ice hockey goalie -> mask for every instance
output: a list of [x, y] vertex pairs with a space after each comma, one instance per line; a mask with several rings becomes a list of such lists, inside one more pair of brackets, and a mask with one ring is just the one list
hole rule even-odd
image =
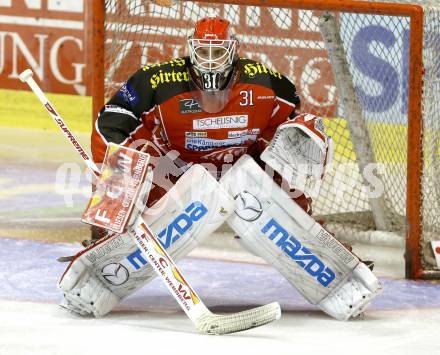
[[[102, 163], [109, 142], [137, 148], [146, 146], [154, 166], [154, 181], [145, 213], [152, 228], [172, 256], [181, 258], [225, 221], [233, 228], [245, 248], [262, 257], [277, 269], [308, 300], [336, 319], [347, 319], [361, 313], [381, 290], [380, 282], [366, 266], [331, 234], [312, 218], [312, 202], [304, 182], [310, 179], [320, 180], [330, 166], [332, 154], [332, 142], [325, 132], [320, 118], [310, 114], [300, 114], [300, 99], [293, 84], [281, 73], [258, 62], [238, 57], [239, 43], [228, 21], [217, 17], [207, 17], [198, 21], [188, 40], [189, 57], [174, 58], [167, 62], [145, 66], [135, 73], [103, 107], [96, 121], [92, 135], [92, 151], [95, 162]], [[154, 276], [127, 235], [107, 235], [77, 255], [59, 283], [65, 295], [64, 307], [81, 314], [105, 315], [123, 298], [134, 292]], [[166, 233], [172, 225], [179, 226], [178, 233]], [[172, 195], [180, 197], [180, 203], [173, 202]], [[109, 265], [123, 265], [117, 271]], [[186, 221], [183, 228], [179, 221]], [[232, 206], [229, 210], [221, 206]]]

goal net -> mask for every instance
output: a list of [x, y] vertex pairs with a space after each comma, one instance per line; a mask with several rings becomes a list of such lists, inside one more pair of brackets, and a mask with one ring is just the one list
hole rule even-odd
[[196, 20], [214, 13], [232, 22], [240, 44], [240, 55], [257, 60], [289, 77], [296, 85], [302, 100], [301, 111], [324, 117], [326, 132], [333, 138], [335, 145], [334, 163], [323, 183], [313, 205], [314, 216], [326, 220], [328, 229], [334, 231], [339, 238], [391, 245], [406, 245], [407, 276], [414, 278], [438, 278], [440, 274], [436, 268], [430, 240], [440, 239], [440, 181], [436, 174], [440, 169], [439, 149], [440, 131], [440, 7], [436, 1], [402, 2], [382, 2], [346, 1], [307, 1], [308, 8], [300, 8], [306, 2], [293, 0], [284, 2], [267, 0], [264, 7], [246, 5], [246, 0], [236, 4], [161, 0], [157, 3], [139, 0], [102, 0], [102, 9], [93, 14], [97, 24], [103, 21], [104, 37], [95, 29], [97, 45], [102, 41], [105, 56], [96, 55], [96, 62], [105, 64], [96, 67], [95, 80], [105, 75], [103, 90], [97, 85], [94, 93], [95, 107], [100, 105], [117, 90], [128, 77], [143, 65], [156, 63], [187, 54], [186, 39]]

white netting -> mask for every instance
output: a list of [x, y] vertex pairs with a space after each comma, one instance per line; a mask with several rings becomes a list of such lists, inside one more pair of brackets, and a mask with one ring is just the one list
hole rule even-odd
[[423, 147], [424, 165], [422, 179], [422, 184], [423, 204], [421, 213], [423, 218], [422, 227], [423, 237], [421, 245], [422, 249], [422, 260], [429, 269], [435, 264], [429, 241], [440, 239], [440, 180], [438, 175], [440, 171], [440, 53], [440, 11], [438, 2], [426, 2], [424, 32], [424, 50], [423, 54], [424, 70], [424, 97], [422, 102], [423, 120]]
[[[239, 38], [241, 56], [253, 58], [285, 74], [295, 83], [302, 99], [302, 112], [309, 112], [325, 118], [326, 132], [335, 141], [335, 154], [333, 167], [321, 188], [320, 196], [314, 201], [314, 215], [325, 218], [344, 237], [357, 234], [364, 236], [376, 229], [369, 197], [381, 192], [373, 187], [378, 180], [382, 181], [386, 216], [390, 231], [403, 237], [405, 228], [408, 115], [409, 17], [355, 14], [346, 12], [336, 13], [347, 58], [368, 131], [374, 161], [380, 168], [364, 171], [366, 178], [361, 175], [344, 109], [339, 103], [331, 66], [318, 25], [320, 13], [315, 11], [190, 2], [178, 2], [170, 7], [139, 0], [106, 1], [106, 97], [110, 96], [128, 77], [142, 65], [168, 60], [177, 56], [187, 55], [186, 38], [195, 21], [201, 17], [215, 13], [231, 21]], [[423, 109], [424, 151], [423, 196], [423, 248], [428, 269], [433, 263], [426, 241], [440, 237], [439, 203], [440, 183], [435, 173], [440, 169], [439, 150], [440, 102], [440, 6], [436, 2], [423, 1], [425, 12], [424, 47], [423, 59], [425, 68]]]

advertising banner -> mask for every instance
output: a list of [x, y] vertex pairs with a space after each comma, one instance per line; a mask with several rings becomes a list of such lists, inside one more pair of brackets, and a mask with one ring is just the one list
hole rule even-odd
[[29, 67], [34, 71], [36, 80], [45, 92], [50, 92], [85, 95], [90, 84], [86, 75], [84, 23], [84, 0], [0, 0], [0, 88], [15, 89], [24, 89], [17, 78], [20, 72]]
[[[239, 54], [264, 63], [265, 67], [281, 72], [294, 82], [301, 97], [303, 110], [317, 115], [331, 117], [343, 114], [343, 108], [338, 107], [336, 91], [332, 70], [318, 26], [319, 12], [307, 10], [270, 8], [250, 6], [201, 4], [193, 2], [177, 2], [172, 7], [160, 6], [150, 1], [115, 0], [107, 2], [106, 33], [110, 35], [105, 42], [106, 57], [105, 74], [109, 78], [107, 96], [117, 90], [129, 76], [143, 65], [155, 63], [187, 54], [186, 40], [195, 21], [212, 12], [231, 21], [240, 43]], [[31, 67], [35, 73], [35, 78], [46, 92], [91, 95], [92, 63], [86, 61], [93, 57], [90, 32], [91, 24], [87, 22], [85, 15], [92, 5], [93, 1], [75, 0], [0, 0], [0, 88], [19, 89], [18, 74], [27, 67]], [[409, 23], [403, 19], [369, 15], [347, 14], [340, 16], [342, 38], [354, 80], [355, 87], [367, 117], [374, 120], [389, 117], [390, 122], [403, 123], [407, 113]]]

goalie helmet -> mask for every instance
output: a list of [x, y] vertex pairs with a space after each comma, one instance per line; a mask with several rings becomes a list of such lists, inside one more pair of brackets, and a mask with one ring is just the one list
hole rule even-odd
[[198, 21], [195, 26], [194, 32], [189, 36], [188, 41], [190, 60], [191, 64], [189, 69], [191, 89], [195, 98], [205, 112], [214, 113], [221, 111], [229, 101], [231, 90], [237, 75], [235, 68], [235, 63], [238, 58], [237, 52], [238, 42], [233, 33], [229, 22], [219, 17], [207, 17]]

